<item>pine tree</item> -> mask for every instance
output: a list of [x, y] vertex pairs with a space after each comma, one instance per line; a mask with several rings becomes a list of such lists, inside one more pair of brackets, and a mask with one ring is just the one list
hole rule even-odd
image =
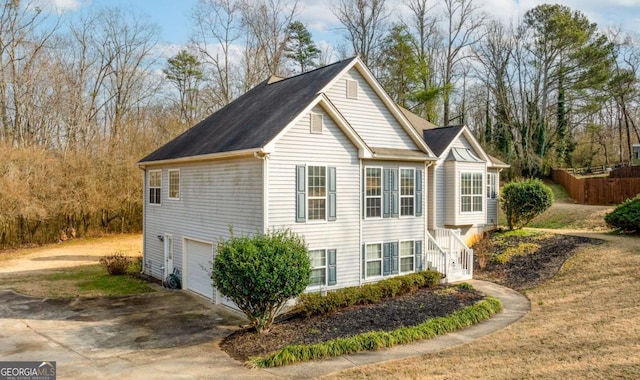
[[285, 48], [285, 57], [295, 62], [301, 73], [305, 72], [318, 66], [316, 61], [320, 53], [320, 51], [312, 40], [311, 34], [302, 22], [298, 21], [290, 23], [287, 29], [287, 36], [288, 36]]

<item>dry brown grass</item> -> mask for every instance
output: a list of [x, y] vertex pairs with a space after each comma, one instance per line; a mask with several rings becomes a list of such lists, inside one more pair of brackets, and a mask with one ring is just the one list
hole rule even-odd
[[521, 320], [505, 329], [458, 348], [431, 355], [363, 367], [338, 374], [332, 378], [456, 379], [461, 378], [505, 379], [530, 378], [584, 379], [589, 378], [640, 378], [640, 276], [640, 238], [589, 233], [584, 236], [606, 239], [605, 244], [584, 249], [567, 262], [555, 278], [542, 285], [527, 292], [532, 304], [532, 311]]
[[[83, 238], [35, 248], [4, 251], [0, 251], [0, 289], [13, 289], [21, 293], [36, 296], [58, 296], [74, 294], [78, 294], [77, 286], [78, 280], [55, 279], [54, 283], [47, 277], [58, 273], [63, 273], [70, 268], [98, 264], [101, 257], [120, 251], [132, 257], [140, 257], [142, 249], [142, 234], [124, 234], [93, 238]], [[95, 294], [86, 291], [84, 295], [91, 296]], [[55, 285], [55, 289], [50, 288]]]

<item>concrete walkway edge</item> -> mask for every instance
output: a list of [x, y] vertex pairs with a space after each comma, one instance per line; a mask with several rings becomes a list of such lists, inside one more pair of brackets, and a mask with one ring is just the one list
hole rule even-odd
[[490, 282], [478, 280], [469, 280], [468, 283], [472, 284], [474, 288], [486, 294], [500, 299], [504, 309], [489, 319], [471, 327], [452, 333], [427, 340], [424, 340], [410, 344], [397, 346], [387, 349], [342, 356], [334, 358], [260, 370], [272, 375], [283, 378], [308, 379], [326, 376], [340, 371], [365, 365], [407, 358], [425, 354], [434, 353], [460, 346], [504, 328], [516, 322], [530, 311], [530, 300], [517, 291]]

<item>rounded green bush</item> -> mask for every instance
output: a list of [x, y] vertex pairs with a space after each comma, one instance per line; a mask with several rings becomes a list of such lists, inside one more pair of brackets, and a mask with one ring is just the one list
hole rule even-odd
[[258, 332], [267, 332], [274, 319], [288, 300], [300, 295], [310, 282], [311, 265], [304, 239], [288, 230], [284, 230], [249, 236], [236, 237], [232, 235], [230, 239], [219, 241], [217, 248], [217, 255], [213, 264], [212, 276], [213, 284], [221, 294], [231, 299], [246, 316]]
[[610, 226], [626, 232], [640, 232], [640, 194], [632, 198], [631, 198], [619, 205], [610, 213], [606, 214], [605, 218], [605, 222]]
[[505, 213], [509, 229], [518, 229], [527, 225], [531, 220], [545, 211], [553, 204], [554, 199], [552, 190], [539, 179], [529, 179], [525, 180], [515, 181], [510, 182], [503, 187], [501, 193], [501, 207]]

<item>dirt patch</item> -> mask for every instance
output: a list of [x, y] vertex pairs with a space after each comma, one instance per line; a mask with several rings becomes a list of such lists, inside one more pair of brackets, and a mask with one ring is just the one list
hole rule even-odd
[[536, 251], [523, 255], [516, 255], [503, 265], [490, 260], [484, 271], [479, 268], [477, 254], [474, 258], [474, 278], [494, 282], [518, 290], [528, 289], [536, 286], [545, 281], [554, 277], [566, 261], [576, 253], [578, 249], [587, 245], [602, 244], [602, 240], [583, 237], [545, 233], [528, 236], [514, 236], [507, 239], [494, 239], [495, 255], [499, 255], [509, 249], [513, 249], [524, 244], [534, 244], [540, 246]]
[[220, 347], [234, 358], [243, 361], [253, 356], [263, 356], [271, 352], [276, 351], [288, 345], [320, 343], [331, 339], [348, 337], [371, 331], [391, 331], [402, 327], [418, 325], [431, 318], [445, 316], [481, 300], [484, 296], [473, 290], [461, 289], [455, 286], [442, 286], [432, 289], [423, 289], [411, 294], [386, 300], [378, 304], [351, 307], [332, 314], [308, 318], [297, 315], [275, 324], [268, 334], [258, 335], [254, 331], [243, 330], [234, 333], [223, 340]]

